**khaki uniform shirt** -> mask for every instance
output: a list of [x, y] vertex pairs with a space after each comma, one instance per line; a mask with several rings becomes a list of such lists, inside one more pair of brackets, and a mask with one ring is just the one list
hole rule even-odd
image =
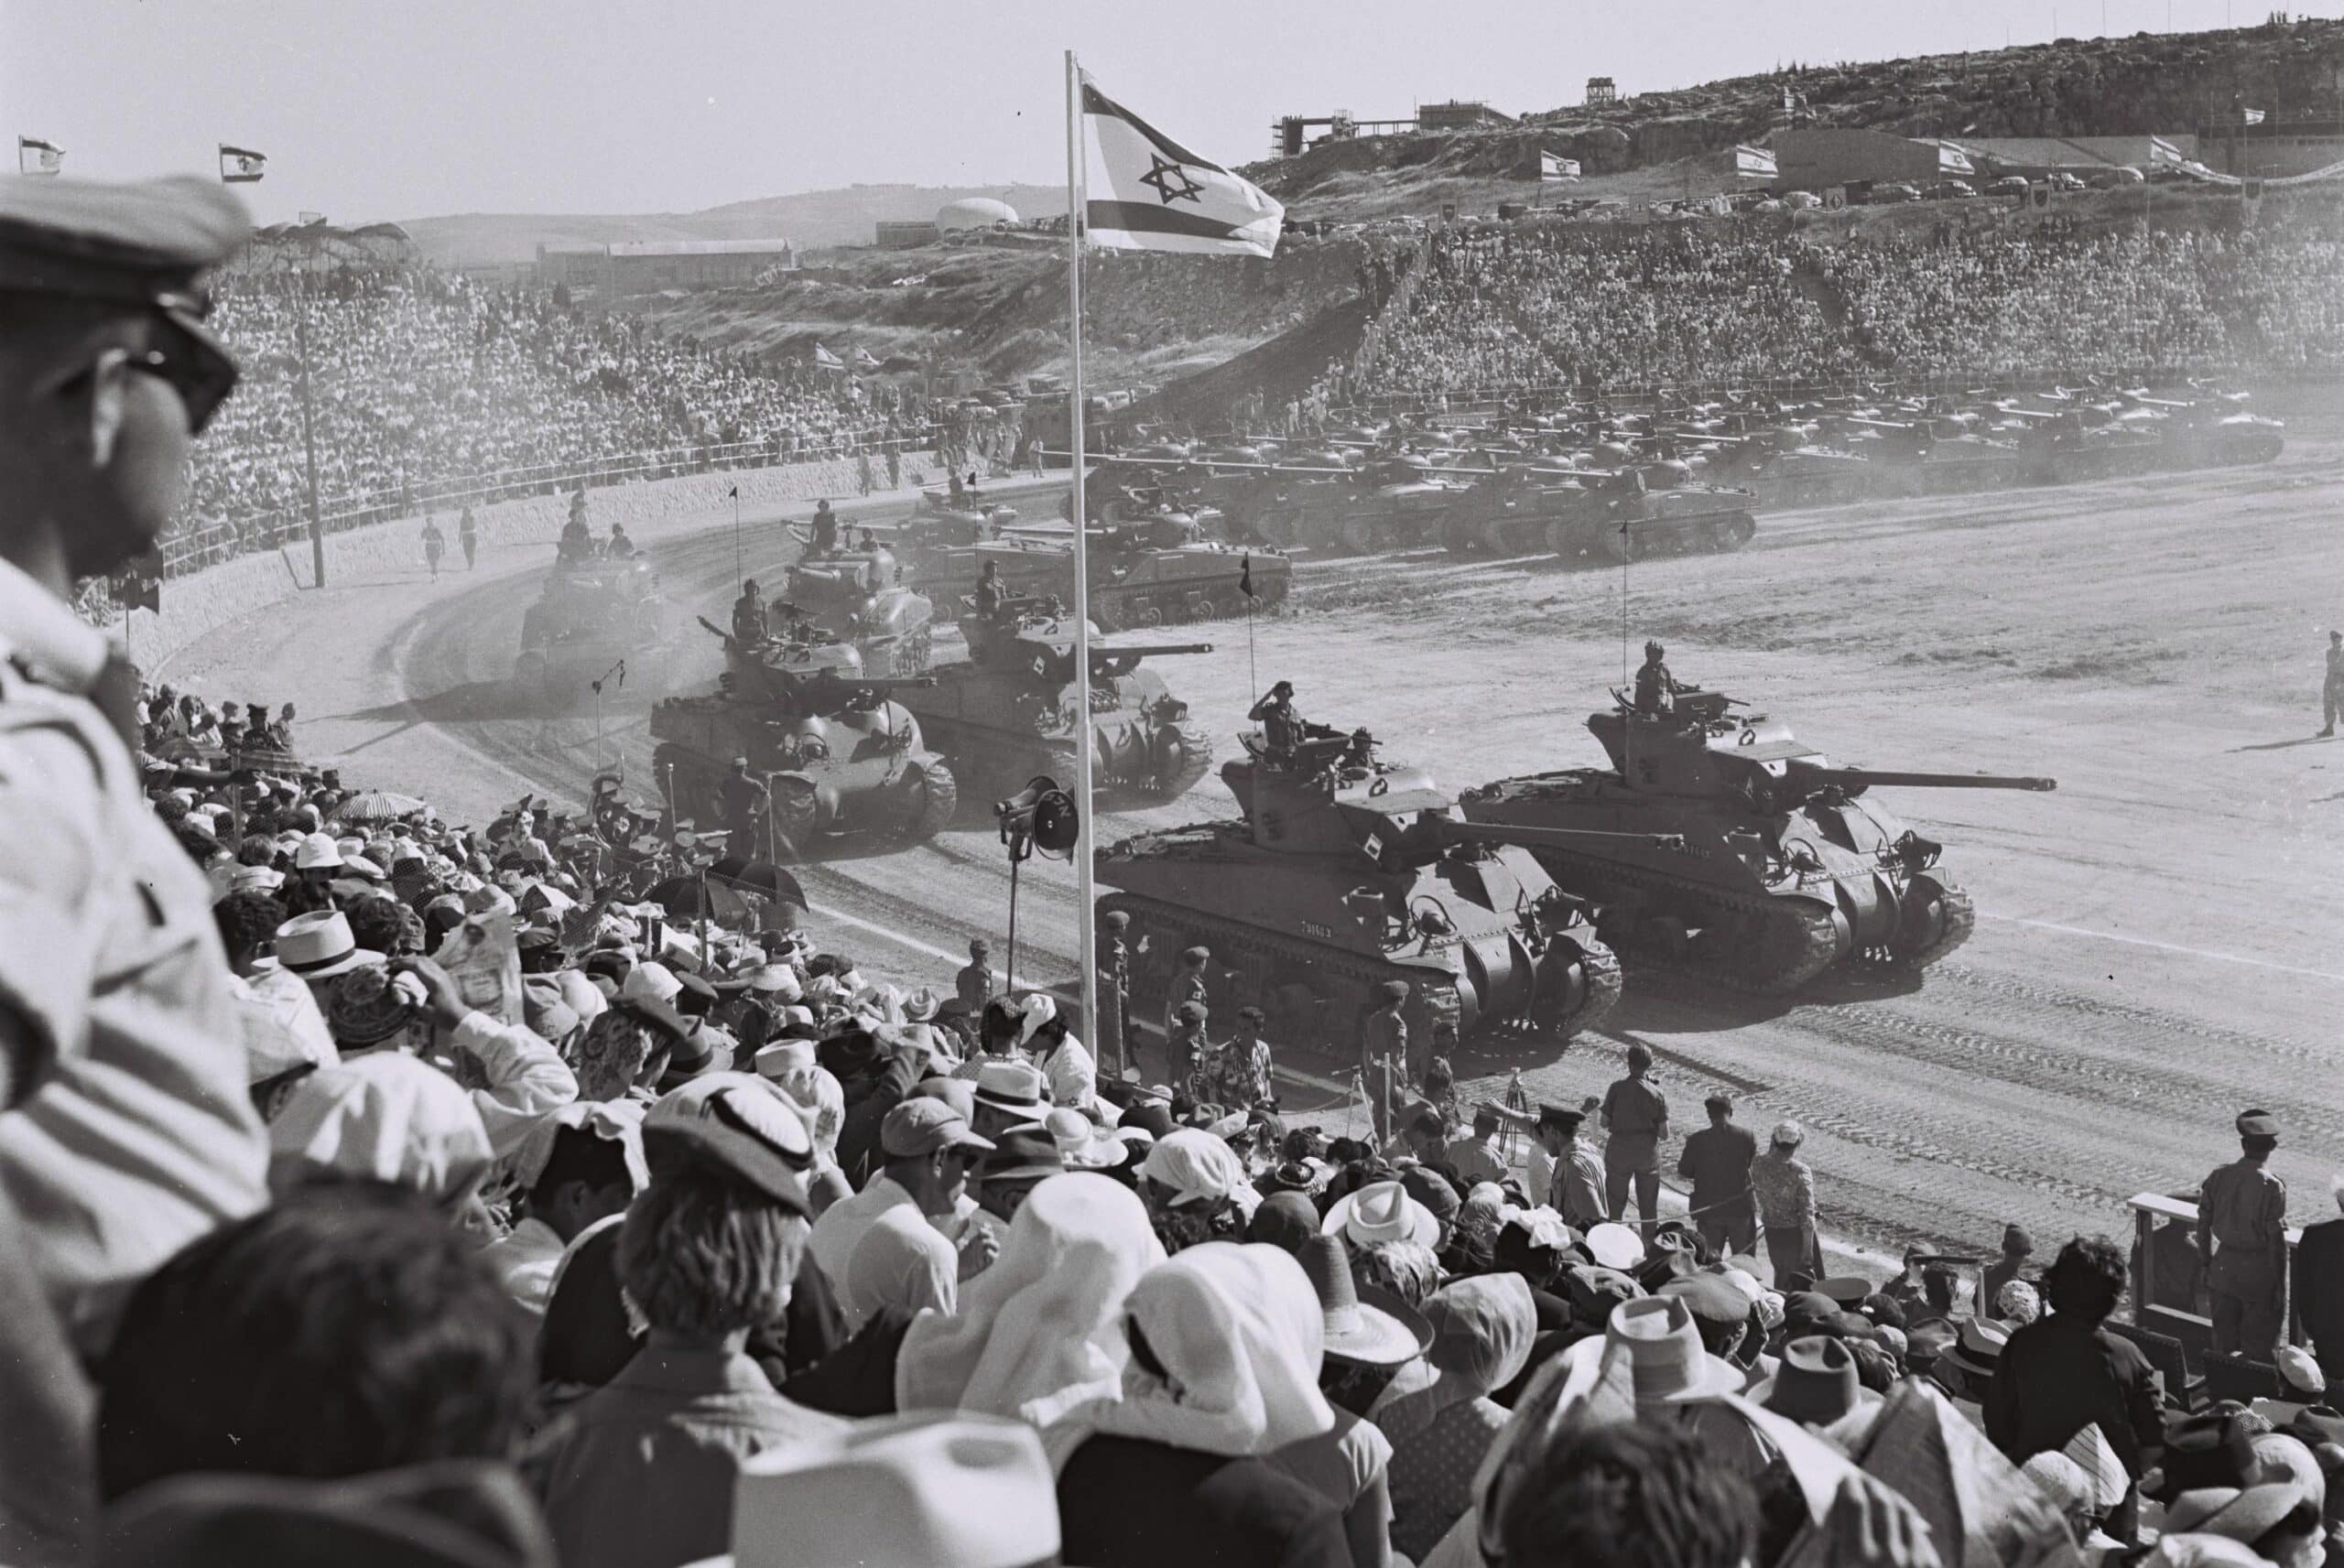
[[2243, 1159], [2216, 1169], [2206, 1178], [2199, 1201], [2198, 1228], [2201, 1252], [2211, 1237], [2208, 1287], [2236, 1294], [2262, 1292], [2273, 1287], [2282, 1271], [2286, 1192], [2284, 1182], [2260, 1164]]
[[45, 1290], [84, 1349], [103, 1346], [128, 1290], [187, 1243], [264, 1204], [266, 1148], [248, 1097], [241, 1028], [210, 908], [207, 881], [143, 798], [128, 750], [83, 697], [107, 657], [103, 638], [17, 568], [0, 566], [0, 1045], [17, 1077], [40, 1076], [31, 1097], [0, 1118], [0, 1182], [23, 1221]]

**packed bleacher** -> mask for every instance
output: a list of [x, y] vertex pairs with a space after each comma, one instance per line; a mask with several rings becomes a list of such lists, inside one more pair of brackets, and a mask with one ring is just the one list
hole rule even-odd
[[[103, 1563], [364, 1562], [667, 1568], [730, 1553], [741, 1567], [1477, 1564], [1708, 1568], [2108, 1563], [2322, 1564], [2344, 1546], [2327, 1492], [2344, 1466], [2335, 1346], [2267, 1341], [2215, 1391], [2165, 1381], [2116, 1317], [2137, 1268], [2111, 1240], [2078, 1236], [2045, 1263], [2015, 1227], [1995, 1249], [1914, 1245], [1895, 1273], [1827, 1263], [1799, 1127], [1741, 1133], [1725, 1096], [1679, 1149], [1644, 1054], [1600, 1102], [1525, 1111], [1462, 1096], [1445, 1061], [1340, 1137], [1281, 1112], [1273, 1043], [1188, 993], [1134, 1078], [1105, 1073], [1056, 996], [1013, 986], [980, 936], [957, 973], [869, 974], [771, 882], [647, 819], [522, 800], [482, 828], [300, 763], [297, 714], [146, 689], [134, 714], [147, 797], [212, 912], [178, 980], [180, 1022], [143, 1044], [144, 1090], [65, 1065], [0, 1123], [0, 1168], [22, 1223], [1, 1227], [0, 1295], [12, 1293], [0, 1429], [0, 1558], [78, 1563], [103, 1505]], [[2207, 1179], [2219, 1264], [2260, 1214], [2260, 1111], [2239, 1120], [2246, 1159]], [[1688, 1214], [1665, 1222], [1611, 1155], [1634, 1136], [1691, 1182]], [[122, 1022], [68, 989], [35, 1001], [62, 1042]], [[2189, 1299], [2243, 1288], [2238, 1263], [2182, 1285]]]
[[2338, 301], [2344, 294], [2344, 250], [2304, 226], [2228, 233], [2132, 228], [2089, 233], [2069, 227], [1948, 229], [1930, 237], [1820, 243], [1804, 235], [1719, 225], [1620, 226], [1532, 222], [1445, 231], [1430, 237], [1425, 276], [1377, 322], [1346, 381], [1354, 398], [1454, 396], [1536, 387], [1725, 386], [1879, 376], [2071, 376], [2132, 372], [2236, 374], [2339, 368], [2344, 362]]
[[305, 452], [299, 385], [305, 347], [310, 370], [321, 507], [337, 514], [365, 502], [410, 506], [424, 499], [483, 500], [530, 492], [612, 464], [638, 478], [681, 470], [716, 448], [730, 464], [765, 463], [902, 442], [927, 430], [933, 413], [922, 397], [899, 394], [892, 383], [760, 363], [666, 333], [642, 316], [589, 311], [541, 291], [501, 291], [423, 266], [343, 267], [318, 276], [286, 271], [240, 271], [222, 283], [212, 322], [244, 364], [244, 380], [200, 447], [181, 531], [213, 529], [250, 538], [299, 513], [305, 502]]

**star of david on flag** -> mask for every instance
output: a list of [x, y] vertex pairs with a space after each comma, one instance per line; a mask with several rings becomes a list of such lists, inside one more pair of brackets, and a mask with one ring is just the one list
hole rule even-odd
[[1086, 159], [1085, 240], [1093, 248], [1270, 257], [1274, 253], [1283, 226], [1284, 206], [1225, 168], [1187, 149], [1097, 90], [1085, 73], [1081, 81], [1081, 112]]

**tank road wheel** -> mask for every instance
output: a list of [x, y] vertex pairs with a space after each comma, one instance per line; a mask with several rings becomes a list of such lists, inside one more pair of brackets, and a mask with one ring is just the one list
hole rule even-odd
[[1756, 521], [1753, 514], [1743, 511], [1732, 514], [1726, 524], [1724, 531], [1727, 549], [1737, 550], [1748, 544], [1757, 530]]
[[897, 834], [905, 842], [923, 842], [932, 838], [951, 823], [958, 807], [958, 784], [953, 773], [941, 760], [910, 768], [899, 787], [900, 814]]
[[1518, 553], [1515, 545], [1515, 534], [1512, 519], [1498, 515], [1490, 519], [1481, 524], [1480, 531], [1480, 544], [1481, 548], [1491, 553], [1500, 555], [1511, 555]]
[[1545, 544], [1549, 554], [1567, 559], [1575, 559], [1589, 553], [1592, 540], [1589, 529], [1583, 524], [1566, 518], [1555, 518], [1546, 523]]
[[1199, 596], [1188, 606], [1186, 618], [1192, 622], [1207, 622], [1215, 619], [1218, 614], [1216, 607], [1210, 598]]
[[1137, 603], [1132, 618], [1134, 625], [1145, 628], [1160, 627], [1164, 621], [1163, 611], [1151, 602], [1142, 600]]
[[[775, 780], [771, 786], [771, 834], [775, 859], [810, 860], [820, 827], [820, 806], [813, 784], [803, 779]], [[754, 846], [748, 849], [732, 848], [754, 860], [765, 852], [765, 846]]]
[[1139, 785], [1141, 793], [1155, 800], [1170, 800], [1185, 793], [1202, 778], [1210, 762], [1211, 742], [1202, 725], [1184, 720], [1161, 728], [1153, 739], [1151, 766]]
[[1368, 519], [1355, 516], [1344, 519], [1340, 526], [1339, 533], [1343, 548], [1351, 554], [1367, 554], [1375, 551], [1378, 543], [1373, 523]]

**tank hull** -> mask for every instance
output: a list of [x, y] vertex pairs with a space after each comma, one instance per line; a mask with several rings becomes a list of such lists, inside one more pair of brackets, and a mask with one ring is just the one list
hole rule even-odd
[[[1089, 607], [1091, 622], [1103, 632], [1203, 622], [1245, 614], [1246, 600], [1239, 584], [1249, 557], [1240, 552], [1209, 545], [1128, 552], [1091, 551]], [[983, 563], [998, 562], [1000, 578], [1011, 596], [1055, 597], [1070, 604], [1073, 595], [1072, 557], [1065, 548], [991, 546], [931, 552], [922, 557], [908, 575], [911, 586], [939, 604], [955, 608], [974, 590]], [[1288, 597], [1292, 566], [1282, 556], [1263, 554], [1249, 558], [1256, 605], [1274, 606]]]
[[[1366, 871], [1349, 857], [1313, 857], [1264, 850], [1253, 845], [1243, 824], [1221, 824], [1143, 837], [1101, 851], [1095, 864], [1100, 881], [1120, 890], [1100, 901], [1100, 910], [1130, 915], [1135, 1015], [1160, 1015], [1179, 952], [1201, 944], [1215, 955], [1206, 980], [1215, 1019], [1250, 1004], [1264, 1010], [1270, 1038], [1341, 1064], [1357, 1061], [1364, 1018], [1383, 1003], [1379, 988], [1392, 979], [1408, 982], [1412, 995], [1404, 1009], [1418, 1065], [1444, 1029], [1461, 1038], [1506, 1031], [1562, 1038], [1600, 1022], [1620, 994], [1618, 962], [1584, 918], [1559, 916], [1542, 930], [1525, 925], [1512, 899], [1536, 900], [1552, 882], [1528, 856], [1514, 849], [1404, 872]], [[1447, 929], [1436, 936], [1408, 926], [1406, 913], [1438, 910]]]
[[958, 808], [959, 784], [946, 761], [926, 746], [911, 716], [890, 702], [871, 713], [833, 718], [791, 716], [721, 697], [670, 698], [653, 710], [654, 777], [674, 818], [706, 829], [728, 827], [721, 790], [734, 757], [747, 756], [750, 774], [765, 784], [771, 800], [766, 842], [737, 852], [776, 860], [812, 859], [827, 841], [848, 836], [877, 835], [904, 844], [926, 840], [948, 826]]
[[[1606, 771], [1579, 770], [1499, 782], [1460, 797], [1469, 821], [1625, 835], [1602, 849], [1536, 849], [1540, 863], [1567, 892], [1593, 903], [1606, 936], [1633, 952], [1697, 970], [1721, 984], [1764, 993], [1790, 992], [1836, 966], [1918, 969], [1942, 957], [1968, 936], [1972, 917], [1968, 894], [1932, 864], [1916, 866], [1900, 847], [1909, 832], [1902, 822], [1869, 799], [1818, 800], [1774, 816], [1737, 811], [1716, 800], [1636, 793]], [[1681, 839], [1681, 847], [1655, 843], [1656, 834]]]

